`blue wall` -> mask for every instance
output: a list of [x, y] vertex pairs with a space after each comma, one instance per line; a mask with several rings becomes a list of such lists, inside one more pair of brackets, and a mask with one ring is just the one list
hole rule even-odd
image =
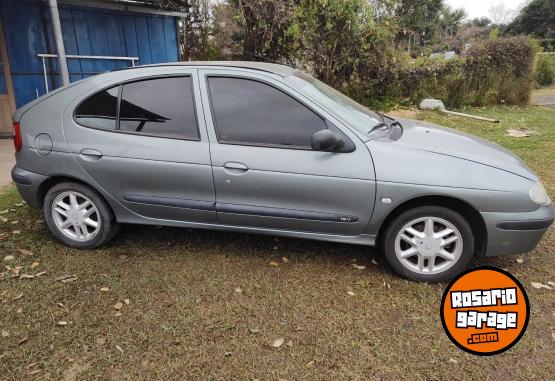
[[7, 92], [5, 80], [3, 72], [3, 68], [0, 67], [0, 94], [6, 94]]
[[[66, 54], [122, 56], [132, 56], [139, 57], [138, 65], [178, 61], [178, 46], [176, 34], [176, 21], [175, 17], [143, 13], [126, 12], [97, 8], [59, 4], [59, 9]], [[19, 107], [32, 100], [45, 93], [42, 63], [41, 59], [37, 57], [37, 53], [56, 53], [56, 49], [51, 26], [49, 10], [46, 3], [42, 9], [36, 0], [0, 0], [0, 10], [5, 32], [16, 103]], [[130, 62], [120, 61], [80, 60], [68, 59], [71, 82], [99, 73], [131, 66]], [[47, 71], [54, 70], [54, 82], [48, 74], [49, 88], [57, 88], [61, 83], [57, 59], [47, 59]], [[49, 51], [44, 31], [45, 24], [47, 28]]]

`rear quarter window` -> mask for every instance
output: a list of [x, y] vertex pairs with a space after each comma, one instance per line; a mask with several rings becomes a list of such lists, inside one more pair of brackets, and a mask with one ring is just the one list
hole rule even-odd
[[75, 112], [75, 120], [82, 125], [88, 127], [110, 130], [116, 129], [119, 85], [112, 88], [99, 92], [88, 98], [79, 105]]
[[74, 119], [81, 126], [131, 134], [158, 137], [174, 138], [186, 140], [200, 140], [193, 88], [193, 82], [191, 76], [178, 76], [176, 77], [161, 77], [136, 80], [119, 84], [111, 88], [99, 92], [85, 99], [82, 103], [78, 105], [74, 113]]

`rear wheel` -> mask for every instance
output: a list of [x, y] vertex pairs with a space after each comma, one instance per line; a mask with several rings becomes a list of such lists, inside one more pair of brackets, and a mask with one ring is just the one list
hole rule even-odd
[[388, 262], [398, 274], [411, 280], [435, 282], [448, 280], [464, 270], [472, 259], [474, 251], [474, 239], [471, 228], [465, 218], [453, 210], [444, 207], [428, 206], [422, 206], [406, 211], [395, 218], [386, 229], [382, 245]]
[[47, 224], [54, 235], [61, 241], [69, 246], [81, 249], [88, 249], [95, 248], [109, 241], [117, 232], [119, 227], [110, 208], [98, 193], [86, 186], [76, 183], [66, 182], [54, 186], [47, 192], [44, 203], [44, 213]]

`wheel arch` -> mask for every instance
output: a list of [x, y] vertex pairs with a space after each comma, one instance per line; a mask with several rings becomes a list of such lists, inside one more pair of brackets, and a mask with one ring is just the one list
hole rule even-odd
[[452, 210], [462, 215], [468, 222], [472, 230], [476, 244], [475, 251], [478, 256], [484, 256], [487, 245], [487, 231], [485, 222], [479, 212], [472, 205], [467, 202], [455, 197], [440, 195], [428, 195], [413, 198], [405, 201], [390, 211], [384, 220], [379, 229], [377, 237], [377, 246], [382, 247], [382, 241], [385, 231], [397, 216], [408, 210], [422, 206], [441, 206]]
[[71, 182], [80, 184], [88, 187], [96, 192], [99, 196], [108, 206], [113, 215], [115, 215], [112, 206], [104, 196], [92, 185], [81, 179], [75, 177], [63, 175], [56, 175], [50, 177], [39, 185], [37, 193], [37, 199], [40, 208], [44, 208], [44, 200], [48, 191], [53, 187], [61, 183], [67, 182]]

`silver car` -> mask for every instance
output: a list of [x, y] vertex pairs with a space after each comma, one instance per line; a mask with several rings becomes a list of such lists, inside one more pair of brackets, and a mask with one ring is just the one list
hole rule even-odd
[[418, 281], [442, 281], [462, 271], [475, 256], [498, 256], [532, 251], [553, 221], [555, 211], [538, 177], [520, 160], [502, 147], [463, 133], [417, 121], [397, 119], [367, 109], [319, 81], [292, 68], [273, 64], [245, 62], [201, 62], [147, 66], [102, 74], [65, 86], [18, 109], [13, 117], [17, 163], [11, 174], [23, 199], [33, 207], [42, 208], [50, 230], [61, 242], [76, 248], [93, 249], [112, 239], [121, 223], [164, 225], [266, 234], [380, 247], [393, 269], [403, 276]]

